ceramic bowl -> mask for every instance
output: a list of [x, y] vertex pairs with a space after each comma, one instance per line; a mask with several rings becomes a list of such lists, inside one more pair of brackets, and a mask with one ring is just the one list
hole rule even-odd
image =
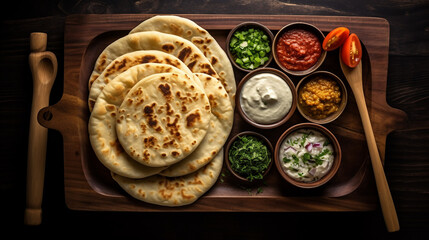
[[[258, 128], [263, 129], [270, 129], [278, 127], [285, 123], [291, 118], [294, 113], [296, 109], [297, 102], [297, 98], [295, 86], [290, 78], [286, 74], [279, 70], [272, 68], [262, 68], [253, 71], [244, 76], [238, 85], [237, 90], [235, 102], [236, 100], [237, 109], [241, 117], [248, 123]], [[283, 118], [276, 122], [264, 124], [265, 123], [259, 123], [255, 121], [250, 117], [246, 114], [241, 105], [241, 99], [243, 88], [248, 80], [252, 78], [252, 77], [262, 73], [270, 73], [280, 77], [280, 78], [284, 80], [290, 89], [292, 94], [292, 103], [291, 107], [288, 112]]]
[[[265, 26], [257, 22], [243, 22], [234, 27], [229, 33], [226, 40], [226, 51], [231, 63], [238, 69], [247, 72], [254, 70], [254, 69], [246, 69], [237, 64], [233, 55], [230, 50], [230, 45], [231, 37], [232, 39], [234, 33], [239, 30], [244, 30], [252, 28], [259, 29], [266, 33], [270, 40], [269, 46], [271, 47], [274, 37], [274, 36], [270, 29], [269, 29]], [[269, 58], [267, 62], [255, 69], [261, 68], [268, 66], [271, 62], [273, 58], [272, 50], [272, 48], [268, 57]]]
[[[322, 44], [325, 37], [322, 31], [321, 31], [316, 27], [314, 25], [302, 22], [295, 22], [287, 25], [278, 31], [274, 38], [272, 47], [273, 55], [275, 61], [280, 68], [287, 73], [293, 75], [297, 76], [301, 76], [306, 75], [317, 70], [321, 66], [325, 59], [327, 54], [322, 48]], [[288, 31], [292, 30], [294, 29], [299, 29], [307, 31], [312, 33], [318, 38], [320, 45], [321, 53], [316, 63], [310, 67], [304, 70], [291, 70], [285, 67], [279, 60], [277, 53], [277, 44], [280, 38]]]
[[[342, 157], [341, 147], [338, 141], [332, 132], [331, 132], [326, 128], [320, 125], [312, 123], [300, 123], [289, 128], [281, 135], [276, 144], [274, 154], [275, 164], [278, 171], [283, 179], [287, 182], [297, 187], [302, 188], [314, 188], [319, 187], [325, 184], [334, 177], [338, 170], [340, 166]], [[283, 167], [283, 159], [281, 159], [280, 150], [281, 152], [283, 147], [282, 145], [285, 140], [288, 136], [296, 131], [304, 129], [311, 129], [319, 132], [323, 134], [329, 141], [332, 146], [334, 154], [334, 159], [331, 167], [326, 174], [317, 180], [309, 182], [301, 181], [296, 179], [292, 177], [286, 173]]]
[[230, 160], [229, 155], [229, 153], [233, 144], [236, 140], [239, 140], [239, 137], [248, 136], [253, 136], [260, 140], [267, 146], [270, 156], [271, 160], [267, 168], [263, 173], [263, 178], [267, 175], [271, 168], [274, 161], [273, 153], [274, 151], [273, 147], [271, 143], [266, 137], [259, 133], [251, 131], [243, 131], [245, 132], [241, 132], [234, 136], [227, 142], [226, 147], [224, 153], [224, 158], [228, 169], [232, 174], [239, 182], [244, 183], [250, 184], [253, 183], [257, 183], [263, 180], [263, 179], [261, 179], [250, 181], [245, 177], [241, 175], [232, 169]]
[[[317, 71], [301, 79], [298, 83], [296, 87], [297, 95], [297, 108], [301, 115], [309, 121], [314, 123], [321, 124], [326, 124], [335, 120], [340, 116], [346, 107], [348, 97], [347, 90], [344, 83], [339, 77], [332, 73], [327, 71]], [[331, 114], [323, 118], [316, 118], [310, 114], [310, 110], [303, 105], [303, 101], [300, 101], [301, 92], [304, 85], [310, 81], [317, 78], [321, 78], [333, 80], [338, 84], [336, 85], [340, 88], [341, 94], [341, 101], [339, 104], [338, 110]]]

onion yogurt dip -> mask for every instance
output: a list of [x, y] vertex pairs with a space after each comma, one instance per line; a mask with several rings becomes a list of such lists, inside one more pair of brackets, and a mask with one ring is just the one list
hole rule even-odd
[[280, 77], [271, 73], [260, 73], [250, 78], [243, 86], [240, 98], [240, 104], [245, 114], [254, 121], [261, 124], [269, 124], [277, 122], [283, 118], [289, 111], [291, 109], [293, 98], [291, 90], [287, 83]]
[[280, 163], [284, 172], [289, 176], [296, 180], [303, 182], [314, 182], [326, 175], [332, 167], [334, 158], [334, 152], [332, 144], [327, 137], [317, 130], [309, 129], [298, 129], [287, 136], [284, 140], [280, 148]]

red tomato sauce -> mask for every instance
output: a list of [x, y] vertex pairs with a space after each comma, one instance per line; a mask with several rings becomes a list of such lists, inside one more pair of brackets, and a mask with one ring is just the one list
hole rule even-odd
[[276, 46], [276, 52], [279, 62], [286, 68], [290, 70], [300, 71], [305, 70], [313, 66], [318, 60], [321, 54], [321, 45], [317, 37], [312, 33], [305, 30], [299, 29], [293, 29], [284, 33], [279, 39]]

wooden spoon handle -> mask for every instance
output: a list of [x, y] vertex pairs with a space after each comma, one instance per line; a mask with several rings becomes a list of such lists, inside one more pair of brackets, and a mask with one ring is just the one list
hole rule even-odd
[[49, 100], [46, 91], [39, 90], [38, 94], [33, 91], [33, 99], [30, 120], [29, 139], [28, 148], [27, 183], [26, 207], [24, 220], [27, 225], [39, 225], [41, 222], [41, 207], [44, 183], [45, 165], [47, 137], [47, 129], [39, 125], [37, 121], [37, 114], [39, 109], [49, 104]]
[[396, 211], [384, 171], [379, 153], [371, 124], [364, 97], [363, 92], [354, 92], [356, 99], [357, 104], [360, 114], [366, 138], [371, 160], [374, 174], [382, 211], [387, 229], [390, 232], [398, 231], [400, 229]]
[[31, 34], [30, 44], [32, 52], [29, 57], [29, 63], [33, 78], [33, 92], [31, 113], [30, 117], [29, 138], [28, 148], [27, 171], [26, 206], [24, 217], [24, 223], [28, 225], [39, 225], [41, 222], [41, 208], [43, 192], [45, 168], [47, 137], [47, 128], [42, 127], [37, 120], [38, 110], [49, 105], [49, 97], [51, 88], [56, 75], [57, 67], [57, 61], [55, 55], [50, 52], [43, 52], [46, 48], [46, 34], [43, 33]]

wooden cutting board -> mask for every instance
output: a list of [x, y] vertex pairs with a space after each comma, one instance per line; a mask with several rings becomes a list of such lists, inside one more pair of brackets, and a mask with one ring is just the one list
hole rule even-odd
[[[373, 177], [369, 162], [369, 155], [362, 126], [354, 97], [348, 85], [349, 98], [346, 110], [337, 120], [325, 126], [335, 134], [341, 145], [343, 154], [342, 164], [337, 174], [328, 184], [316, 189], [298, 189], [283, 181], [275, 168], [272, 168], [263, 185], [250, 187], [241, 185], [232, 178], [225, 166], [218, 181], [208, 193], [191, 205], [175, 208], [164, 207], [148, 204], [131, 198], [112, 180], [108, 171], [97, 159], [90, 145], [87, 128], [89, 113], [87, 102], [88, 92], [88, 79], [98, 56], [107, 45], [126, 34], [141, 22], [154, 15], [127, 14], [123, 15], [73, 15], [66, 18], [64, 42], [64, 90], [62, 99], [56, 104], [40, 110], [38, 120], [44, 127], [57, 130], [62, 134], [64, 141], [64, 166], [65, 196], [67, 207], [76, 210], [141, 211], [307, 211], [362, 211], [373, 210], [378, 204]], [[364, 92], [378, 147], [383, 161], [386, 145], [386, 137], [391, 131], [403, 128], [407, 117], [405, 113], [388, 105], [386, 101], [386, 93], [389, 39], [389, 24], [385, 19], [368, 17], [255, 15], [179, 15], [190, 19], [209, 31], [225, 50], [225, 40], [231, 28], [244, 21], [256, 21], [265, 25], [275, 33], [283, 26], [292, 22], [305, 22], [315, 25], [326, 34], [335, 27], [345, 26], [358, 35], [364, 46], [363, 64]], [[282, 132], [292, 125], [306, 121], [297, 110], [291, 120], [279, 128], [268, 130], [259, 130], [245, 123], [236, 112], [233, 129], [230, 137], [242, 131], [250, 130], [259, 132], [267, 136], [274, 146]], [[325, 62], [319, 69], [330, 71], [342, 78], [347, 85], [338, 63], [338, 51], [329, 52]], [[238, 83], [245, 74], [235, 68], [235, 76]], [[300, 78], [290, 76], [296, 85]], [[270, 67], [277, 68], [273, 60]]]

